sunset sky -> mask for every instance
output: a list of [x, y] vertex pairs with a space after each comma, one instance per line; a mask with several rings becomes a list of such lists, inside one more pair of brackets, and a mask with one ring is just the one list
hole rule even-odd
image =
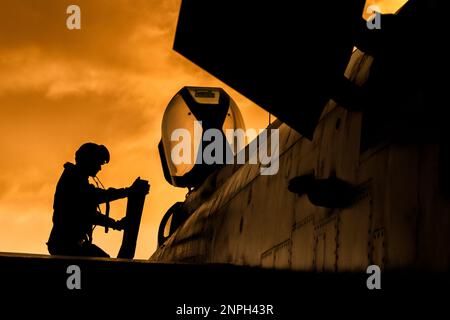
[[[222, 86], [233, 98], [241, 110], [247, 128], [264, 128], [269, 120], [266, 112], [172, 50], [174, 34], [181, 0], [0, 0], [0, 252], [47, 253], [46, 243], [51, 228], [52, 206], [54, 190], [65, 162], [74, 160], [74, 152], [84, 142], [90, 141], [107, 145], [111, 154], [111, 160], [98, 175], [105, 187], [128, 187], [137, 176], [149, 180], [152, 186], [144, 210], [135, 258], [148, 259], [156, 248], [156, 232], [162, 216], [173, 203], [184, 199], [187, 190], [172, 187], [164, 180], [157, 149], [161, 134], [161, 120], [166, 106], [175, 93], [184, 86]], [[120, 246], [123, 233], [112, 230], [106, 235], [102, 228], [96, 228], [93, 241], [115, 258]], [[66, 25], [66, 8], [71, 4], [77, 4], [81, 9], [81, 30], [67, 30]], [[379, 5], [384, 12], [393, 12], [407, 0], [369, 1]], [[117, 219], [125, 215], [126, 200], [111, 203], [111, 216]]]

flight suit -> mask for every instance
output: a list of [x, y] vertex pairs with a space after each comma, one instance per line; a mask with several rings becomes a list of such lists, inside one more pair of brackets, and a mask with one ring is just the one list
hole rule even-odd
[[109, 257], [107, 253], [92, 243], [92, 231], [94, 225], [99, 225], [117, 228], [117, 221], [102, 214], [98, 211], [99, 204], [127, 197], [129, 188], [118, 189], [110, 188], [106, 190], [96, 187], [89, 183], [88, 176], [82, 173], [77, 166], [71, 163], [64, 164], [64, 170], [57, 184], [54, 200], [53, 227], [47, 244], [50, 255], [96, 256]]

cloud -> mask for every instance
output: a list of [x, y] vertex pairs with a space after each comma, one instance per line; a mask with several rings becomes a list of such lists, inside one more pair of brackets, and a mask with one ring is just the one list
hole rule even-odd
[[10, 189], [8, 182], [4, 179], [1, 179], [0, 177], [0, 200], [7, 194]]
[[[152, 190], [146, 202], [136, 256], [147, 259], [156, 247], [156, 232], [163, 214], [173, 203], [184, 199], [185, 190], [172, 187], [163, 178], [157, 147], [161, 133], [161, 121], [166, 106], [175, 93], [185, 85], [204, 86], [220, 86], [233, 96], [240, 106], [248, 125], [258, 128], [266, 124], [267, 114], [256, 106], [172, 50], [173, 40], [180, 0], [77, 0], [81, 10], [81, 31], [68, 31], [65, 24], [67, 6], [73, 1], [59, 0], [23, 0], [19, 1], [0, 1], [0, 145], [2, 152], [0, 159], [0, 251], [16, 251], [46, 253], [45, 242], [51, 227], [52, 204], [54, 189], [66, 161], [73, 161], [75, 149], [88, 140], [107, 145], [112, 155], [111, 162], [103, 168], [100, 177], [106, 186], [128, 186], [138, 176], [151, 181]], [[120, 244], [121, 233], [106, 234], [96, 230], [96, 243], [114, 255]], [[112, 217], [119, 218], [125, 214], [126, 201], [112, 205]]]

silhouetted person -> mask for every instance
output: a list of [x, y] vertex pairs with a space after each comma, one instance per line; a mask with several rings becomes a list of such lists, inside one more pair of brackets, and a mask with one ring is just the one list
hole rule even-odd
[[47, 245], [50, 254], [55, 255], [109, 257], [109, 255], [100, 248], [92, 243], [92, 236], [93, 226], [98, 225], [109, 227], [116, 230], [123, 230], [125, 223], [125, 218], [117, 221], [99, 212], [99, 204], [127, 197], [130, 190], [134, 184], [129, 188], [116, 189], [110, 188], [106, 190], [96, 187], [89, 183], [88, 177], [95, 177], [100, 170], [102, 165], [108, 163], [110, 158], [109, 152], [105, 146], [92, 143], [85, 143], [75, 153], [75, 164], [67, 162], [64, 166], [64, 170], [57, 184], [54, 200], [53, 227]]

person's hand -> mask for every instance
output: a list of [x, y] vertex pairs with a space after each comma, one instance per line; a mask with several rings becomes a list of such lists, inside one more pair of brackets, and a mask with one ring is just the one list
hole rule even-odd
[[120, 220], [116, 220], [113, 224], [112, 227], [114, 230], [123, 230], [125, 229], [127, 225], [127, 221], [126, 217], [125, 217]]
[[150, 189], [150, 184], [145, 180], [141, 180], [140, 177], [138, 177], [129, 188], [130, 191], [144, 194], [148, 194]]

